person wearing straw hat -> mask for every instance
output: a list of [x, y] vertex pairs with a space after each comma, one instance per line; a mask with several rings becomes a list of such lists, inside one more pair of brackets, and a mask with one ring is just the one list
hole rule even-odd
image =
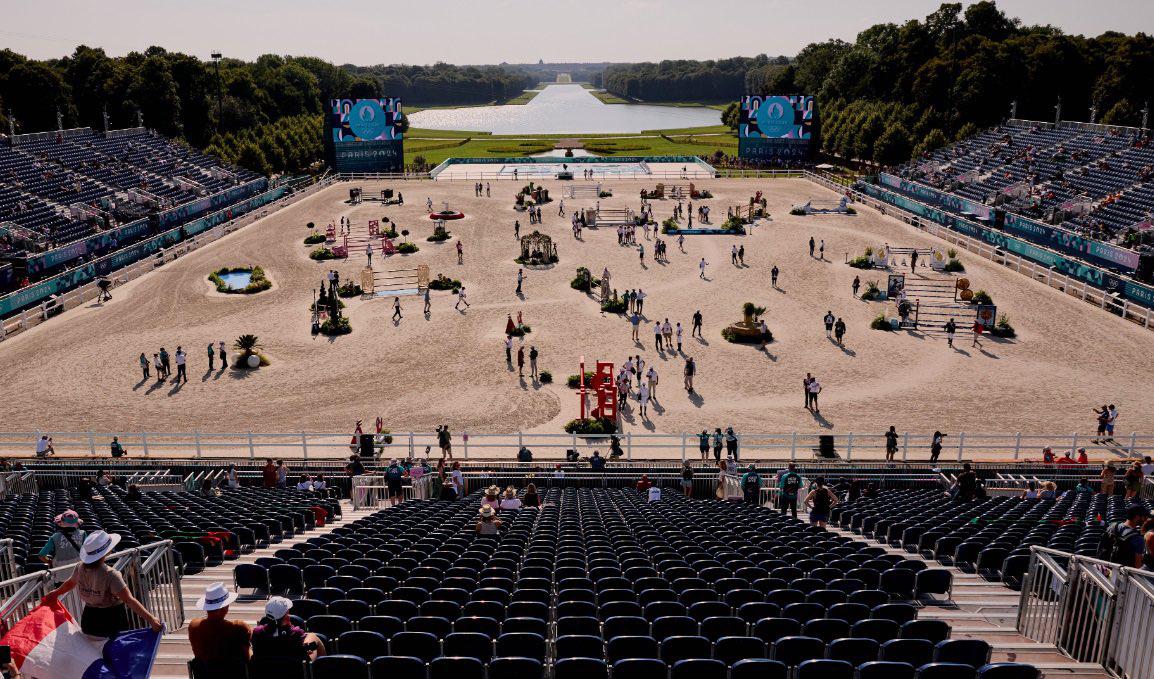
[[522, 506], [522, 502], [517, 496], [517, 492], [512, 486], [506, 487], [506, 489], [499, 503], [500, 509], [507, 510], [520, 509]]
[[496, 516], [496, 511], [492, 505], [484, 504], [479, 511], [479, 517], [476, 526], [476, 531], [478, 535], [498, 535], [501, 527], [502, 523]]
[[80, 623], [83, 632], [92, 636], [110, 637], [133, 628], [128, 615], [128, 609], [147, 622], [154, 631], [161, 631], [163, 627], [161, 620], [145, 608], [130, 592], [120, 572], [108, 565], [105, 560], [121, 540], [121, 535], [98, 530], [87, 534], [79, 554], [81, 565], [75, 568], [69, 579], [45, 596], [41, 603], [51, 604], [73, 589], [77, 589], [84, 608]]
[[292, 623], [289, 614], [293, 602], [285, 597], [275, 596], [269, 599], [265, 608], [265, 614], [253, 630], [251, 640], [253, 657], [285, 657], [303, 660], [314, 660], [317, 656], [325, 653], [324, 645], [315, 634], [306, 632]]
[[[52, 534], [47, 542], [38, 554], [39, 558], [51, 568], [58, 568], [72, 565], [78, 562], [82, 546], [87, 534], [78, 528], [83, 522], [74, 510], [69, 509], [54, 518], [54, 522], [58, 530]], [[70, 573], [57, 573], [56, 585], [62, 584]]]
[[494, 484], [485, 489], [485, 495], [481, 501], [481, 508], [489, 507], [496, 511], [500, 508], [500, 497], [501, 491], [499, 487]]
[[214, 672], [226, 675], [220, 679], [232, 679], [227, 671], [231, 665], [248, 662], [251, 650], [249, 626], [244, 621], [226, 619], [230, 606], [239, 596], [234, 592], [229, 592], [222, 582], [214, 582], [207, 586], [204, 595], [197, 600], [195, 608], [206, 612], [206, 616], [192, 621], [189, 626], [188, 635], [194, 658], [205, 663], [229, 663], [230, 666], [214, 668]]

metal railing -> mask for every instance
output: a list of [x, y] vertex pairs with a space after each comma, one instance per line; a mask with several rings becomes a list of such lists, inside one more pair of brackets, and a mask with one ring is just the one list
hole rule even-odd
[[[359, 450], [347, 433], [309, 432], [264, 433], [168, 432], [0, 432], [0, 454], [32, 455], [41, 434], [51, 435], [58, 458], [96, 457], [96, 440], [110, 440], [114, 435], [138, 459], [262, 458], [339, 459]], [[985, 458], [1016, 461], [1038, 459], [1043, 446], [1065, 451], [1085, 447], [1089, 452], [1104, 451], [1106, 459], [1117, 459], [1119, 446], [1134, 458], [1154, 448], [1154, 436], [1135, 432], [1117, 438], [1117, 445], [1093, 444], [1092, 436], [1075, 432], [1063, 434], [989, 433], [960, 432], [953, 435], [938, 460], [945, 462]], [[823, 439], [831, 443], [840, 461], [885, 459], [885, 436], [881, 433], [848, 433], [793, 432], [789, 433], [738, 433], [738, 454], [741, 461], [818, 459]], [[465, 432], [453, 438], [453, 455], [461, 460], [512, 457], [524, 446], [553, 460], [572, 450], [585, 457], [595, 450], [608, 453], [609, 437], [568, 434], [527, 433], [485, 434]], [[659, 459], [684, 461], [700, 459], [697, 433], [649, 433], [627, 432], [619, 435], [623, 461]], [[420, 458], [429, 447], [431, 457], [439, 452], [436, 432], [394, 432], [392, 444], [377, 444], [380, 457]], [[928, 461], [932, 434], [907, 432], [902, 435], [895, 461], [911, 464]], [[203, 474], [222, 474], [220, 468]], [[1033, 458], [1030, 451], [1040, 451]]]
[[1076, 555], [1033, 545], [1029, 566], [1023, 580], [1017, 622], [1017, 630], [1030, 640], [1053, 644], [1063, 653], [1077, 661], [1100, 664], [1112, 672], [1128, 679], [1154, 679], [1154, 657], [1150, 653], [1149, 640], [1154, 637], [1154, 573], [1123, 566], [1087, 556]]
[[15, 578], [18, 574], [18, 565], [16, 564], [13, 546], [13, 540], [10, 538], [2, 538], [0, 541], [0, 581], [6, 581]]
[[[185, 621], [185, 615], [179, 575], [173, 557], [172, 541], [166, 540], [112, 553], [105, 561], [121, 573], [133, 594], [146, 608], [160, 619], [169, 631], [181, 628]], [[8, 629], [38, 606], [42, 598], [56, 587], [57, 583], [66, 580], [75, 566], [69, 565], [0, 581], [0, 627]], [[78, 620], [83, 606], [74, 590], [61, 599]], [[131, 620], [136, 627], [145, 627], [145, 623], [130, 611]]]
[[28, 470], [24, 472], [13, 472], [0, 474], [0, 497], [7, 497], [11, 495], [32, 494], [38, 494], [39, 490], [38, 482], [34, 474]]

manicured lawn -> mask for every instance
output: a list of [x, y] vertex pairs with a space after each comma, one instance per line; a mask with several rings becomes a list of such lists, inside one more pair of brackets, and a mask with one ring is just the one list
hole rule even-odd
[[539, 94], [539, 92], [535, 90], [525, 90], [518, 96], [503, 102], [507, 105], [522, 105], [527, 103]]

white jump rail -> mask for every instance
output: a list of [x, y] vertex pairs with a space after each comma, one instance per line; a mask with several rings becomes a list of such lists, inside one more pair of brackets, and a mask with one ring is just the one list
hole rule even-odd
[[[349, 433], [323, 432], [205, 432], [93, 431], [75, 432], [45, 430], [28, 432], [0, 432], [0, 456], [32, 457], [42, 434], [51, 437], [57, 458], [107, 457], [109, 442], [116, 436], [131, 458], [159, 459], [244, 458], [340, 459], [360, 450]], [[1118, 436], [1113, 443], [1098, 442], [1093, 436], [1076, 432], [1058, 434], [949, 432], [939, 462], [986, 459], [1015, 460], [1040, 459], [1042, 448], [1048, 446], [1061, 451], [1084, 447], [1095, 454], [1095, 460], [1139, 458], [1154, 448], [1154, 436], [1135, 432]], [[793, 432], [787, 433], [738, 433], [738, 460], [808, 460], [818, 458], [823, 441], [832, 442], [837, 458], [844, 461], [885, 459], [884, 433], [844, 433]], [[510, 458], [523, 447], [547, 459], [562, 458], [569, 449], [585, 457], [596, 450], [609, 454], [610, 437], [518, 432], [500, 434], [461, 432], [452, 436], [452, 454], [461, 460]], [[618, 435], [624, 460], [674, 459], [681, 460], [713, 459], [712, 444], [703, 457], [697, 433], [626, 433]], [[390, 443], [378, 442], [374, 450], [382, 459], [441, 456], [436, 432], [393, 432]], [[930, 462], [931, 433], [907, 432], [901, 434], [894, 462], [913, 463]]]

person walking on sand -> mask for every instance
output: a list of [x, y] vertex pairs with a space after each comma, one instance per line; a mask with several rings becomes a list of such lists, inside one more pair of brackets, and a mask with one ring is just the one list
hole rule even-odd
[[431, 314], [431, 301], [430, 290], [427, 286], [424, 293], [424, 307], [423, 312], [426, 316]]
[[635, 309], [639, 314], [643, 314], [644, 312], [643, 306], [646, 295], [643, 290], [639, 288], [634, 295]]
[[680, 322], [677, 322], [675, 329], [677, 352], [680, 353], [682, 352], [682, 335], [683, 331]]
[[678, 246], [681, 252], [685, 253], [684, 244], [684, 235], [679, 233], [678, 238]]
[[506, 335], [505, 342], [505, 351], [507, 364], [511, 367], [512, 365], [512, 351], [513, 341], [511, 335]]
[[640, 316], [635, 312], [631, 315], [630, 320], [632, 327], [632, 338], [634, 342], [639, 342], [639, 332]]
[[524, 276], [522, 269], [518, 269], [516, 277], [516, 281], [517, 281], [515, 293], [517, 295], [522, 295], [522, 287]]
[[844, 346], [844, 337], [846, 330], [846, 325], [843, 319], [839, 317], [835, 323], [834, 328], [834, 335], [837, 342], [840, 346]]
[[824, 261], [824, 250], [825, 248], [824, 239], [821, 239], [819, 246], [819, 259]]
[[654, 366], [650, 366], [649, 370], [646, 373], [646, 379], [649, 392], [651, 399], [656, 402], [658, 400], [656, 392], [659, 380], [658, 374]]
[[852, 293], [855, 298], [858, 297], [861, 283], [860, 276], [855, 276], [852, 285]]
[[951, 350], [954, 346], [954, 342], [956, 331], [956, 324], [953, 318], [950, 318], [944, 326], [946, 334], [948, 346]]
[[827, 311], [827, 314], [824, 316], [823, 321], [825, 328], [826, 333], [828, 338], [832, 338], [832, 332], [833, 326], [836, 320], [831, 311]]
[[212, 342], [207, 344], [208, 370], [211, 373], [214, 369], [214, 361], [215, 353], [214, 346]]
[[171, 376], [171, 367], [169, 354], [164, 347], [161, 347], [159, 352], [161, 364], [163, 369], [165, 379]]
[[[147, 380], [150, 376], [150, 367], [148, 357], [143, 351], [140, 355], [139, 360], [143, 375], [143, 379]], [[210, 345], [210, 351], [211, 349], [211, 343]]]
[[227, 366], [227, 360], [225, 344], [223, 340], [218, 342], [218, 352], [221, 362], [221, 370], [224, 370]]
[[153, 363], [157, 377], [157, 381], [160, 382], [164, 381], [164, 377], [163, 366], [160, 358], [159, 353], [154, 353], [153, 358]]
[[771, 284], [775, 289], [778, 285], [779, 269], [775, 264], [771, 270]]
[[736, 244], [731, 245], [731, 264], [736, 267], [738, 264], [738, 249]]
[[692, 318], [693, 323], [691, 331], [691, 336], [695, 336], [703, 338], [702, 329], [702, 325], [703, 317], [700, 310], [696, 310]]
[[519, 220], [515, 220], [514, 229], [515, 240], [519, 238], [520, 227]]
[[457, 255], [458, 265], [463, 265], [463, 244], [459, 239], [456, 244], [456, 249]]
[[739, 246], [737, 255], [738, 257], [738, 262], [739, 266], [744, 267], [745, 265], [744, 259], [745, 251], [744, 244]]
[[533, 380], [537, 380], [539, 376], [538, 373], [537, 361], [539, 353], [535, 346], [531, 346], [529, 354], [530, 368], [530, 375]]
[[403, 318], [401, 312], [401, 306], [399, 296], [394, 296], [393, 304], [394, 310], [392, 317], [393, 322], [399, 322]]
[[485, 196], [487, 197], [491, 197], [491, 187], [489, 182], [485, 182]]
[[972, 347], [982, 348], [980, 338], [984, 328], [980, 321], [976, 320], [975, 321], [972, 327], [973, 337]]
[[367, 264], [370, 269], [372, 265], [372, 257], [373, 251], [371, 242], [366, 245]]
[[804, 407], [808, 409], [811, 407], [812, 399], [809, 390], [809, 385], [813, 378], [811, 374], [807, 372], [806, 376], [803, 380], [803, 391], [805, 403]]
[[811, 236], [808, 242], [809, 250], [809, 254], [811, 258], [815, 255], [814, 254], [816, 244], [815, 239]]
[[660, 321], [655, 321], [654, 326], [654, 346], [656, 351], [663, 352], [663, 341], [662, 326]]
[[463, 285], [458, 292], [458, 298], [454, 309], [459, 310], [461, 304], [464, 304], [467, 309], [470, 306], [466, 299], [466, 291]]
[[707, 262], [703, 256], [699, 263], [699, 278], [704, 280], [706, 278], [705, 274], [707, 265]]
[[695, 360], [691, 357], [687, 357], [684, 369], [684, 387], [688, 393], [693, 394], [694, 390], [693, 381], [696, 370]]
[[525, 360], [525, 355], [524, 346], [519, 346], [517, 354], [517, 363], [518, 373], [520, 377], [523, 377], [523, 372]]

